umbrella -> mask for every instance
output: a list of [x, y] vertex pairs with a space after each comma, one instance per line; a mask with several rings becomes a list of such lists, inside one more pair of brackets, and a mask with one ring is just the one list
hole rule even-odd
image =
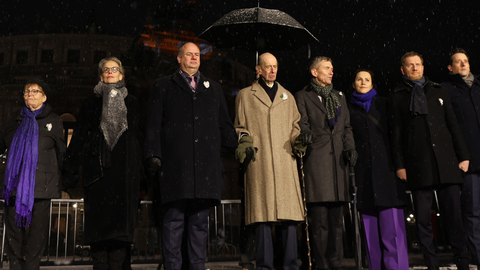
[[219, 48], [227, 48], [253, 51], [295, 50], [307, 44], [319, 40], [303, 26], [292, 17], [286, 13], [276, 9], [269, 9], [257, 7], [253, 8], [239, 9], [232, 11], [225, 15], [198, 36], [210, 42]]

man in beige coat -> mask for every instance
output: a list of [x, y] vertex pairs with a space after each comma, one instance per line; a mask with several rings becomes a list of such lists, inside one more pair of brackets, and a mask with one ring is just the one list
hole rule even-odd
[[[295, 100], [292, 94], [275, 81], [278, 68], [277, 59], [271, 53], [264, 53], [259, 57], [256, 69], [260, 77], [258, 81], [251, 86], [241, 90], [236, 99], [236, 110], [235, 127], [240, 139], [240, 146], [236, 151], [241, 163], [247, 155], [247, 162], [245, 168], [245, 219], [247, 225], [251, 224], [255, 225], [257, 249], [256, 265], [258, 269], [273, 269], [273, 249], [271, 231], [271, 222], [281, 222], [282, 228], [282, 245], [284, 249], [283, 269], [288, 270], [297, 270], [297, 222], [303, 220], [302, 198], [295, 157], [293, 152], [295, 140], [300, 133], [298, 122], [300, 117]], [[258, 148], [258, 153], [253, 149]]]

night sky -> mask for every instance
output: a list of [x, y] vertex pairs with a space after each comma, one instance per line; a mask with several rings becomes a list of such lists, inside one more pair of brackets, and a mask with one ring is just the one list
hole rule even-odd
[[[401, 77], [399, 59], [405, 52], [414, 50], [422, 54], [425, 60], [425, 74], [434, 81], [441, 82], [447, 71], [447, 54], [452, 48], [461, 47], [469, 52], [472, 65], [472, 72], [477, 73], [480, 69], [480, 54], [477, 50], [479, 44], [480, 20], [479, 2], [474, 0], [470, 1], [380, 0], [326, 0], [293, 1], [281, 0], [261, 0], [260, 6], [266, 8], [279, 9], [291, 15], [321, 41], [311, 45], [312, 56], [323, 55], [332, 57], [335, 71], [333, 82], [335, 89], [349, 91], [353, 74], [357, 68], [368, 68], [374, 70], [379, 92], [385, 94], [397, 84]], [[0, 36], [34, 33], [85, 32], [88, 25], [94, 23], [98, 32], [115, 35], [139, 36], [148, 13], [153, 17], [167, 19], [189, 17], [194, 24], [197, 35], [225, 14], [232, 10], [257, 6], [258, 1], [241, 1], [203, 0], [115, 1], [93, 0], [77, 1], [60, 1], [56, 0], [34, 1], [0, 0]], [[309, 82], [307, 51], [305, 47], [295, 52], [274, 52], [278, 59], [280, 68], [277, 80], [293, 92], [299, 90]], [[236, 54], [235, 58], [249, 66], [254, 65], [254, 52]]]

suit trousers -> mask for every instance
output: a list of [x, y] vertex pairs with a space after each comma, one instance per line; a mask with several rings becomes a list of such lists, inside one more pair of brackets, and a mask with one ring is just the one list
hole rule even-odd
[[312, 241], [313, 258], [315, 262], [315, 269], [325, 269], [337, 267], [341, 267], [341, 263], [343, 259], [343, 202], [326, 202], [324, 203], [310, 203], [307, 205], [308, 209], [308, 216], [310, 225], [310, 229]]
[[[32, 217], [28, 235], [25, 234], [26, 232], [25, 228], [16, 226], [15, 221], [15, 217], [16, 213], [14, 208], [15, 198], [11, 198], [7, 207], [6, 205], [6, 216], [5, 220], [6, 230], [6, 245], [5, 249], [10, 259], [10, 269], [15, 270], [31, 270], [40, 269], [40, 262], [48, 239], [48, 235], [50, 208], [50, 199], [35, 199], [32, 211]], [[22, 245], [25, 236], [26, 240], [25, 253], [22, 255]]]
[[408, 252], [405, 221], [404, 214], [404, 210], [400, 208], [374, 207], [360, 210], [364, 226], [369, 267], [370, 270], [409, 270]]
[[480, 265], [480, 173], [467, 173], [465, 177], [461, 195], [463, 215], [464, 228], [468, 238], [468, 248], [470, 251], [472, 258], [472, 263], [476, 265]]
[[461, 194], [461, 186], [456, 184], [442, 185], [412, 191], [416, 219], [417, 233], [421, 249], [424, 255], [425, 262], [427, 267], [439, 266], [440, 262], [435, 250], [434, 238], [431, 221], [431, 210], [434, 197], [433, 188], [437, 189], [437, 194], [440, 207], [440, 214], [448, 235], [448, 240], [454, 254], [454, 263], [458, 265], [468, 265], [469, 261], [467, 249], [467, 238], [463, 227], [460, 196]]
[[[270, 270], [274, 269], [274, 251], [272, 237], [272, 223], [263, 222], [255, 224], [255, 230], [257, 247], [256, 266], [256, 270]], [[298, 254], [297, 247], [297, 226], [298, 222], [290, 221], [283, 221], [281, 224], [281, 230], [283, 254], [283, 270], [297, 270], [299, 269], [297, 261]]]
[[113, 240], [106, 240], [104, 241], [96, 242], [90, 244], [91, 248], [93, 265], [93, 270], [122, 270], [126, 255], [127, 247], [130, 247], [130, 243], [121, 241]]
[[165, 270], [182, 269], [182, 254], [181, 250], [182, 244], [182, 234], [186, 228], [189, 264], [189, 270], [205, 270], [205, 262], [207, 258], [208, 222], [208, 217], [210, 213], [210, 209], [211, 201], [207, 200], [191, 199], [187, 200], [178, 200], [168, 204], [163, 220], [163, 230], [162, 232]]

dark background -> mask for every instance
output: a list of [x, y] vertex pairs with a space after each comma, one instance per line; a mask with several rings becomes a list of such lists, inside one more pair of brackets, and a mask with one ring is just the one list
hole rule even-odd
[[[266, 8], [279, 9], [291, 15], [321, 41], [311, 45], [312, 56], [323, 55], [332, 57], [334, 66], [334, 87], [343, 91], [350, 90], [353, 73], [359, 68], [369, 68], [375, 72], [379, 93], [385, 94], [396, 85], [401, 77], [399, 59], [407, 51], [416, 51], [422, 54], [425, 60], [425, 74], [434, 81], [441, 82], [443, 77], [447, 72], [447, 54], [452, 48], [459, 47], [466, 49], [470, 56], [474, 73], [478, 70], [475, 64], [480, 56], [477, 52], [478, 36], [480, 28], [479, 1], [417, 0], [310, 0], [298, 1], [276, 0], [261, 0], [260, 6]], [[256, 7], [259, 1], [251, 0], [230, 1], [214, 0], [205, 0], [113, 1], [107, 0], [61, 1], [57, 0], [35, 1], [2, 1], [0, 3], [0, 36], [40, 33], [83, 33], [93, 24], [98, 32], [114, 35], [122, 35], [136, 37], [140, 34], [146, 21], [153, 19], [155, 24], [167, 24], [183, 18], [190, 20], [197, 35], [229, 11], [239, 8]], [[309, 82], [307, 51], [305, 47], [295, 52], [274, 52], [279, 61], [278, 81], [294, 93]], [[230, 56], [250, 67], [255, 66], [255, 52], [238, 52]]]

